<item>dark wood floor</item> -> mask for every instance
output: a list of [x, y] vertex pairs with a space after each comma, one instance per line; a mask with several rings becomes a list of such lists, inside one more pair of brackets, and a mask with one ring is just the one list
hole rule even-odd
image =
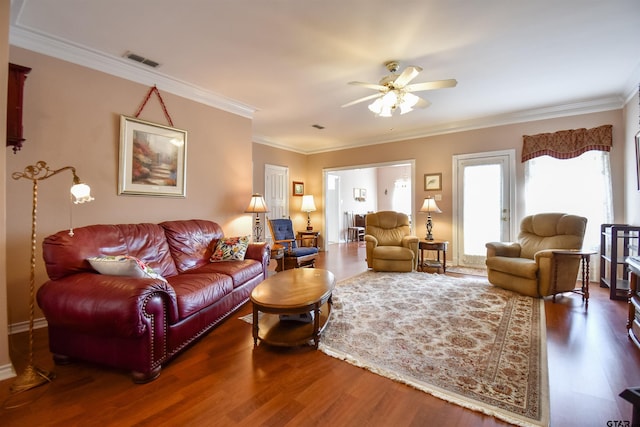
[[[251, 311], [247, 304], [233, 316], [166, 366], [157, 380], [145, 385], [134, 385], [126, 373], [81, 363], [54, 367], [48, 352], [46, 330], [37, 330], [35, 336], [35, 360], [37, 366], [55, 371], [57, 378], [50, 384], [16, 395], [9, 394], [11, 379], [0, 382], [0, 398], [4, 405], [0, 412], [0, 426], [29, 426], [52, 425], [66, 426], [157, 425], [224, 426], [228, 425], [275, 426], [321, 425], [354, 426], [500, 426], [505, 424], [490, 417], [461, 408], [310, 349], [279, 350], [261, 346], [254, 350], [250, 325], [237, 318]], [[552, 426], [608, 426], [608, 421], [631, 420], [632, 406], [617, 395], [627, 387], [640, 386], [640, 350], [633, 347], [626, 335], [626, 302], [608, 300], [607, 292], [593, 284], [590, 306], [586, 311], [580, 297], [573, 294], [545, 303], [546, 313]], [[366, 270], [363, 243], [334, 246], [322, 255], [318, 266], [333, 271], [339, 280]], [[27, 334], [17, 334], [10, 337], [11, 352], [16, 368], [21, 372], [27, 358]]]

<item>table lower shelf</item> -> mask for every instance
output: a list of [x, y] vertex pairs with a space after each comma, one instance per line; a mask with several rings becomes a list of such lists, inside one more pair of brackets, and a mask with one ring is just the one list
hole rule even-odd
[[320, 308], [318, 332], [314, 330], [314, 321], [307, 323], [289, 320], [281, 321], [278, 314], [265, 313], [261, 312], [258, 324], [258, 339], [268, 344], [276, 346], [297, 346], [306, 344], [313, 340], [322, 333], [327, 324], [331, 309], [331, 303], [325, 302]]

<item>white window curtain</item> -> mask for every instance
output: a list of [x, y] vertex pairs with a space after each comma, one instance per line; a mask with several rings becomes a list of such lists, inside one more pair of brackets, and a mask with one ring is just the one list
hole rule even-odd
[[[583, 248], [599, 251], [600, 247], [600, 225], [604, 223], [611, 223], [613, 218], [612, 189], [609, 152], [595, 150], [586, 152], [577, 157], [569, 159], [558, 159], [548, 156], [537, 157], [525, 162], [525, 215], [546, 212], [563, 212], [583, 216], [588, 219]], [[597, 280], [599, 267], [596, 258], [592, 257], [590, 276], [592, 281]]]

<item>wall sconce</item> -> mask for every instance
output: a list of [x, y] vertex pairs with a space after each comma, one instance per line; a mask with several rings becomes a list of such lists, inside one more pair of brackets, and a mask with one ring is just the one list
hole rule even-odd
[[260, 242], [263, 228], [261, 224], [259, 214], [262, 213], [267, 213], [268, 209], [265, 201], [262, 195], [255, 192], [252, 196], [249, 204], [244, 213], [255, 213], [254, 233], [255, 237], [255, 242]]
[[432, 223], [431, 212], [438, 213], [442, 212], [437, 205], [434, 198], [429, 197], [424, 199], [424, 203], [420, 209], [420, 212], [427, 212], [426, 229], [427, 231], [426, 240], [434, 240], [432, 233], [433, 224]]
[[[29, 313], [29, 338], [28, 365], [11, 386], [11, 392], [19, 392], [28, 390], [49, 382], [54, 378], [54, 374], [37, 367], [33, 364], [33, 339], [35, 292], [36, 233], [38, 182], [49, 178], [65, 170], [70, 170], [73, 175], [73, 184], [70, 191], [73, 203], [78, 204], [94, 200], [90, 193], [90, 187], [79, 180], [74, 167], [68, 166], [55, 170], [50, 169], [44, 161], [38, 161], [35, 165], [27, 166], [23, 172], [14, 172], [11, 177], [16, 180], [21, 179], [31, 180], [33, 184], [32, 201], [31, 260], [30, 268], [29, 301], [30, 308]], [[72, 224], [70, 224], [69, 236], [73, 236]]]
[[306, 212], [307, 214], [307, 231], [312, 231], [313, 229], [310, 222], [310, 212], [316, 210], [315, 204], [314, 202], [313, 195], [303, 195], [301, 207], [301, 211]]

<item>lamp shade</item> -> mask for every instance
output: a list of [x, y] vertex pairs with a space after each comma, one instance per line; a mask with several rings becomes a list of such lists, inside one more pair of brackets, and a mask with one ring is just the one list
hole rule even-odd
[[251, 197], [250, 202], [244, 213], [264, 213], [269, 212], [265, 201], [262, 195], [255, 192]]
[[77, 183], [71, 187], [70, 191], [74, 198], [74, 203], [79, 204], [87, 202], [94, 200], [90, 193], [90, 188], [87, 184], [81, 183]]
[[437, 205], [435, 199], [433, 198], [425, 198], [422, 207], [420, 208], [420, 212], [425, 212], [429, 213], [433, 212], [436, 213], [440, 213], [442, 212]]
[[303, 195], [301, 207], [301, 211], [306, 212], [316, 211], [315, 203], [314, 202], [313, 195]]

